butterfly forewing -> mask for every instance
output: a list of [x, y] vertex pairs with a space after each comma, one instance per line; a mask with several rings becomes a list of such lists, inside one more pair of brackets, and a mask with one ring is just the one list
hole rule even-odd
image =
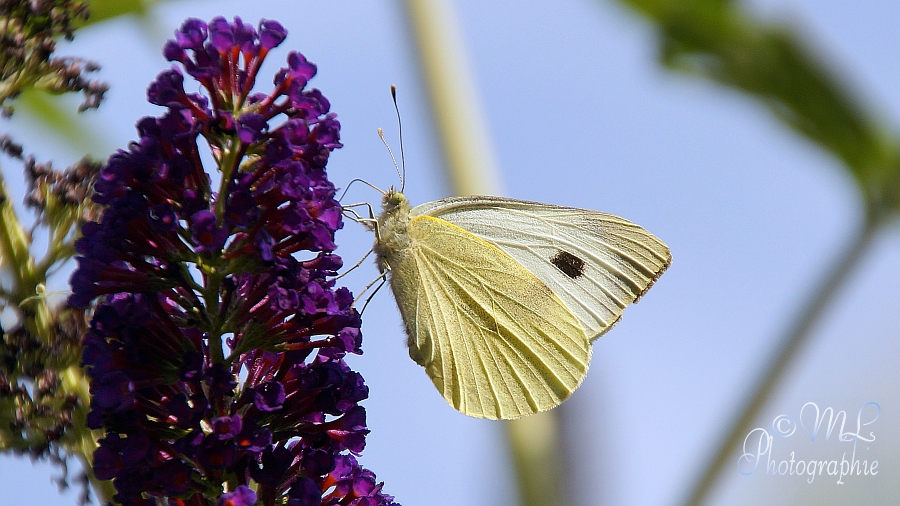
[[408, 227], [409, 245], [401, 254], [393, 256], [390, 263], [392, 287], [408, 331], [411, 357], [424, 367], [438, 389], [450, 404], [466, 415], [489, 418], [514, 418], [554, 407], [571, 394], [584, 378], [590, 359], [590, 344], [580, 322], [553, 289], [529, 271], [528, 266], [487, 241], [445, 220], [420, 215], [410, 220]]
[[593, 339], [601, 335], [617, 321], [625, 307], [639, 298], [662, 273], [671, 261], [671, 255], [667, 246], [644, 229], [624, 219], [607, 213], [494, 197], [451, 197], [412, 208], [410, 216], [432, 216], [440, 218], [484, 239], [507, 253], [521, 266], [532, 273], [556, 294], [578, 319], [586, 335]]

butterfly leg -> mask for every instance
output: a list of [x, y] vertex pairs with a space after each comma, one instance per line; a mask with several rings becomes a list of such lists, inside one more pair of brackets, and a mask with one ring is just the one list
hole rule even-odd
[[370, 301], [374, 296], [386, 282], [388, 269], [384, 271], [375, 279], [371, 282], [362, 290], [354, 301], [352, 306], [356, 306], [358, 301], [362, 298], [363, 294], [367, 292], [372, 286], [378, 283], [378, 286], [367, 296], [362, 308], [360, 311], [360, 315], [362, 315]]
[[364, 261], [372, 254], [374, 250], [374, 246], [369, 249], [365, 255], [355, 264], [344, 272], [335, 277], [334, 280], [337, 280], [361, 266]]
[[[365, 226], [376, 233], [376, 238], [378, 235], [378, 222], [374, 215], [374, 212], [371, 206], [368, 202], [360, 202], [362, 203], [350, 204], [342, 207], [342, 214], [349, 219]], [[363, 217], [352, 208], [356, 207], [360, 207], [362, 206], [367, 207], [369, 216], [367, 219]]]
[[[345, 216], [354, 221], [361, 222], [375, 219], [374, 212], [369, 202], [361, 202], [342, 206], [342, 212]], [[367, 207], [368, 211], [369, 217], [365, 218], [355, 211], [354, 208], [363, 206]]]

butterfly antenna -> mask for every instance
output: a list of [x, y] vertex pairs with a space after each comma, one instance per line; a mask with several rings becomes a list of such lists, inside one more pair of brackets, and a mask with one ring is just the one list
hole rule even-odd
[[402, 128], [402, 123], [397, 100], [397, 90], [396, 85], [391, 84], [391, 92], [393, 103], [394, 104], [398, 122], [398, 130], [402, 173], [400, 174], [401, 182], [401, 187], [400, 192], [403, 193], [405, 186], [405, 156], [403, 147]]
[[398, 165], [391, 149], [384, 137], [384, 133], [382, 128], [378, 128], [378, 135], [384, 145], [388, 151], [391, 157], [394, 166], [401, 180], [401, 193], [404, 184], [403, 177], [401, 170]]
[[370, 187], [383, 195], [387, 193], [373, 184], [363, 179], [359, 178], [355, 178], [350, 181], [344, 189], [340, 197], [337, 199], [339, 203], [343, 199], [350, 187], [353, 183], [358, 182], [362, 183]]

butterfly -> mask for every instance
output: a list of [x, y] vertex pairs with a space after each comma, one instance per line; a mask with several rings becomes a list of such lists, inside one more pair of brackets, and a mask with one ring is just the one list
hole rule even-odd
[[620, 217], [595, 211], [489, 196], [452, 197], [412, 207], [403, 193], [392, 189], [384, 193], [382, 213], [369, 225], [377, 233], [374, 249], [381, 272], [387, 275], [408, 336], [409, 355], [423, 368], [450, 406], [469, 416], [493, 419], [512, 419], [553, 408], [565, 400], [582, 383], [590, 363], [592, 342], [616, 324], [626, 306], [637, 301], [664, 272], [672, 258], [668, 247], [648, 231]]

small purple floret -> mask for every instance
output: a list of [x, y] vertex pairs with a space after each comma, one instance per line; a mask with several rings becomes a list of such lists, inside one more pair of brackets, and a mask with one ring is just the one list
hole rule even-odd
[[257, 494], [247, 486], [239, 485], [234, 492], [227, 493], [222, 495], [217, 502], [217, 506], [253, 506], [257, 500]]

